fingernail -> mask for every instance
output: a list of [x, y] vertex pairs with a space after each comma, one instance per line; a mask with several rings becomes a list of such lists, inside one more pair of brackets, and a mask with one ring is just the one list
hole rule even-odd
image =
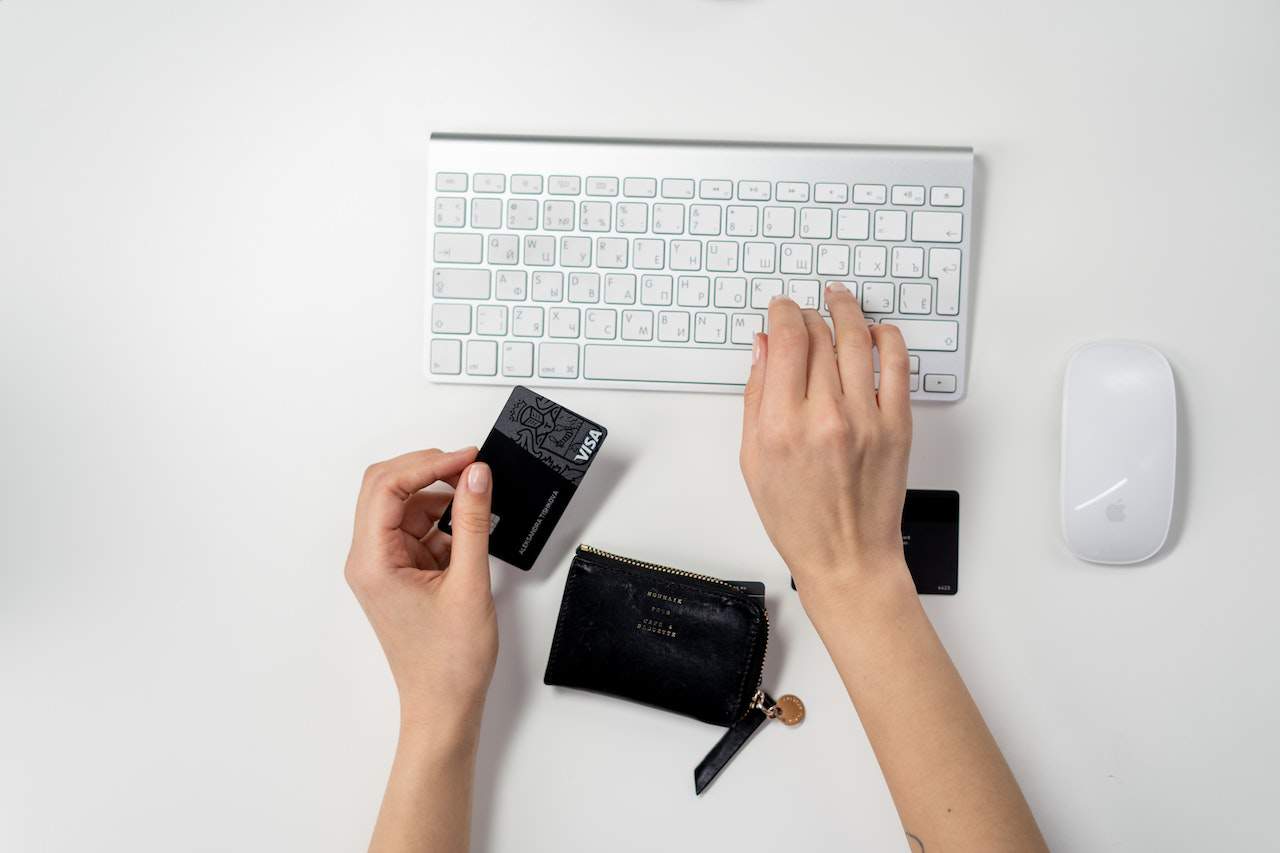
[[753, 337], [752, 360], [753, 365], [759, 362], [762, 352], [762, 336], [760, 333], [756, 333]]
[[483, 463], [474, 463], [469, 469], [467, 481], [468, 486], [468, 490], [474, 493], [483, 493], [488, 489], [490, 480], [490, 474], [488, 466]]
[[843, 282], [837, 281], [829, 281], [826, 288], [830, 291], [839, 292], [848, 292], [848, 288]]
[[781, 301], [790, 301], [788, 296], [780, 293], [772, 296], [770, 300], [770, 304]]

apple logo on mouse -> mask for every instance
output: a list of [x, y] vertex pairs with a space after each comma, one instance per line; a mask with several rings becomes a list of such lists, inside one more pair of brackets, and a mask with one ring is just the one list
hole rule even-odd
[[1121, 522], [1125, 521], [1126, 515], [1126, 509], [1122, 498], [1108, 505], [1106, 509], [1106, 516], [1109, 522]]

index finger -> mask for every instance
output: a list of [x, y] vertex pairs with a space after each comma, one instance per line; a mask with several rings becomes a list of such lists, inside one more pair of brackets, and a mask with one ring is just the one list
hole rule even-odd
[[357, 503], [355, 527], [358, 531], [394, 530], [398, 528], [404, 519], [405, 503], [409, 497], [432, 483], [448, 478], [454, 478], [475, 459], [477, 450], [474, 446], [445, 453], [436, 449], [412, 452], [372, 466], [366, 471]]

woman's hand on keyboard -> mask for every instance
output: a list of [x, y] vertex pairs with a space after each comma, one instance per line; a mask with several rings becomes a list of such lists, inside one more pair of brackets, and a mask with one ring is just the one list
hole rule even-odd
[[[447, 453], [436, 450], [417, 451], [371, 466], [365, 474], [357, 504], [353, 540], [345, 571], [346, 578], [366, 613], [385, 652], [400, 695], [402, 725], [422, 725], [458, 736], [475, 737], [484, 698], [494, 669], [498, 645], [497, 625], [490, 585], [488, 542], [492, 477], [486, 464], [474, 463], [476, 448], [466, 448]], [[435, 527], [451, 498], [453, 537]], [[439, 481], [454, 486], [455, 492], [425, 489]]]
[[[855, 297], [842, 285], [831, 285], [825, 296], [836, 334], [833, 349], [829, 327], [815, 310], [802, 310], [791, 299], [776, 297], [769, 306], [769, 334], [757, 336], [752, 367], [744, 398], [744, 424], [740, 462], [750, 494], [770, 538], [789, 567], [807, 609], [834, 586], [845, 588], [876, 575], [908, 580], [900, 533], [911, 433], [908, 354], [901, 333], [891, 325], [868, 326]], [[872, 346], [880, 352], [880, 391], [876, 391]]]

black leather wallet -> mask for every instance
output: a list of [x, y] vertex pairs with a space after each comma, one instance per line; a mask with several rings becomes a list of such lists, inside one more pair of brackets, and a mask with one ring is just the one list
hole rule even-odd
[[546, 684], [590, 690], [654, 706], [730, 729], [695, 771], [695, 793], [701, 793], [765, 719], [778, 718], [793, 725], [803, 713], [803, 704], [791, 696], [778, 703], [760, 689], [769, 635], [768, 615], [763, 603], [730, 582], [580, 546], [570, 566], [544, 680]]

